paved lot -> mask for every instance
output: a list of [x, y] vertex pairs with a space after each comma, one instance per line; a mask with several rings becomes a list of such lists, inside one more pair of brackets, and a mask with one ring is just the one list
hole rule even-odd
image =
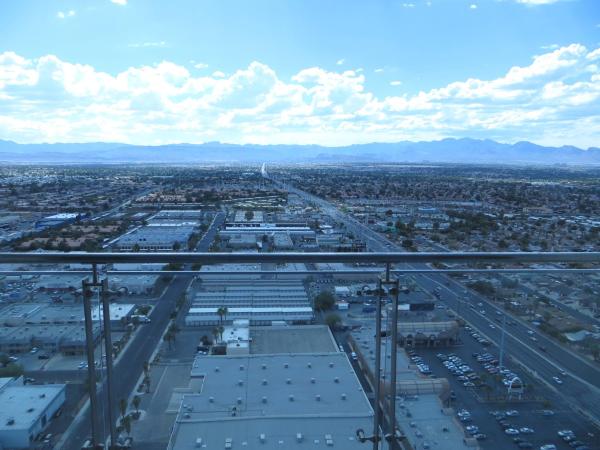
[[132, 435], [134, 439], [134, 448], [138, 449], [157, 448], [166, 448], [177, 412], [179, 408], [181, 395], [187, 392], [192, 392], [190, 385], [190, 372], [197, 345], [203, 335], [208, 333], [206, 329], [184, 328], [178, 333], [176, 342], [171, 345], [171, 349], [163, 342], [159, 353], [161, 362], [152, 365], [150, 374], [151, 382], [151, 392], [139, 394], [142, 399], [140, 409], [142, 413], [140, 420], [134, 423], [132, 429]]

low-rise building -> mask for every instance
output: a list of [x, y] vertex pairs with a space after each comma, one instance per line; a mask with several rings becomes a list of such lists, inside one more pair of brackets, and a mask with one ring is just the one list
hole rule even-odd
[[198, 393], [184, 395], [168, 446], [169, 450], [189, 450], [199, 448], [252, 448], [269, 449], [317, 447], [334, 447], [346, 449], [364, 449], [365, 444], [359, 442], [356, 436], [357, 429], [371, 429], [374, 413], [345, 353], [331, 353], [227, 356], [204, 356], [196, 358], [190, 376], [199, 383]]
[[22, 379], [12, 379], [0, 378], [0, 447], [7, 449], [31, 448], [36, 437], [46, 429], [56, 411], [64, 404], [66, 397], [66, 386], [62, 384], [28, 385], [23, 385]]

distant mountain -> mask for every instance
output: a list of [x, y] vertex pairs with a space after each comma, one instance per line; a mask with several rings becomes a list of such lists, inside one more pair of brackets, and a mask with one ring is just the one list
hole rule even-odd
[[57, 164], [124, 163], [243, 163], [268, 162], [282, 163], [353, 162], [400, 162], [415, 163], [428, 162], [506, 164], [556, 164], [593, 165], [600, 164], [600, 148], [590, 148], [586, 150], [571, 146], [555, 147], [546, 147], [527, 142], [518, 142], [514, 144], [504, 144], [489, 140], [480, 140], [467, 138], [459, 139], [450, 138], [437, 141], [359, 144], [339, 147], [329, 147], [314, 145], [242, 145], [213, 142], [201, 144], [174, 144], [158, 146], [142, 146], [103, 142], [75, 144], [58, 143], [54, 144], [20, 144], [10, 141], [0, 141], [0, 161], [6, 163], [53, 163]]

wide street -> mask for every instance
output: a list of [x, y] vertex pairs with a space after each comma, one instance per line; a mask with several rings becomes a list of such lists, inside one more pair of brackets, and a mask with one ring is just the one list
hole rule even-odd
[[[526, 366], [531, 373], [551, 387], [571, 406], [576, 410], [581, 410], [600, 425], [600, 371], [598, 366], [558, 344], [530, 325], [515, 319], [516, 325], [507, 325], [505, 336], [505, 355]], [[485, 298], [445, 275], [430, 273], [415, 276], [415, 280], [419, 287], [432, 295], [435, 288], [441, 288], [441, 300], [455, 311], [460, 311], [460, 315], [468, 322], [483, 333], [498, 346], [501, 341], [501, 325], [494, 321], [498, 308]], [[281, 187], [320, 207], [322, 211], [343, 224], [347, 230], [364, 240], [371, 251], [380, 252], [401, 252], [405, 250], [378, 233], [339, 210], [336, 206], [325, 200], [270, 177], [264, 170], [263, 174]], [[431, 270], [426, 264], [405, 264], [395, 269], [408, 269]], [[558, 384], [552, 379], [558, 375], [564, 383]], [[561, 369], [566, 371], [567, 377], [562, 377], [558, 374]], [[545, 347], [546, 351], [541, 351], [541, 346]], [[481, 303], [481, 307], [475, 306]]]
[[[172, 280], [158, 300], [150, 315], [151, 322], [140, 326], [126, 350], [126, 351], [114, 366], [114, 380], [113, 393], [114, 401], [112, 414], [115, 421], [119, 414], [119, 399], [123, 398], [127, 399], [132, 391], [136, 388], [136, 384], [143, 370], [143, 363], [149, 360], [154, 350], [160, 342], [162, 335], [170, 320], [170, 314], [175, 308], [177, 300], [184, 294], [192, 279], [193, 275], [176, 275]], [[76, 419], [67, 432], [67, 438], [62, 446], [66, 450], [79, 450], [84, 441], [91, 437], [90, 418], [90, 408], [86, 407], [85, 412]], [[106, 378], [98, 386], [98, 400], [102, 405], [99, 409], [99, 428], [103, 443], [108, 435], [108, 413], [106, 397]], [[221, 213], [217, 213], [204, 236], [197, 245], [196, 250], [200, 252], [207, 251], [218, 229], [223, 222], [225, 215]]]

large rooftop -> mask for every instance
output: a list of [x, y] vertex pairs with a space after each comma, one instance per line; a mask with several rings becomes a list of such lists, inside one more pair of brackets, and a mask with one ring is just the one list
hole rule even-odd
[[0, 390], [0, 431], [9, 430], [22, 429], [29, 430], [34, 423], [38, 420], [39, 416], [56, 398], [64, 393], [65, 385], [29, 385], [25, 386], [12, 383], [7, 383]]
[[264, 327], [251, 327], [251, 333], [252, 339], [249, 351], [253, 354], [308, 353], [337, 352], [338, 348], [327, 326], [321, 325], [304, 325], [306, 326]]
[[200, 394], [185, 395], [174, 427], [169, 449], [216, 448], [227, 448], [226, 443], [230, 440], [232, 448], [280, 449], [284, 447], [331, 446], [343, 449], [364, 449], [364, 445], [357, 442], [355, 436], [357, 428], [369, 429], [372, 425], [372, 409], [345, 354], [341, 353], [299, 354], [232, 356], [204, 356], [196, 358], [192, 371], [192, 377], [200, 377], [203, 382]]

